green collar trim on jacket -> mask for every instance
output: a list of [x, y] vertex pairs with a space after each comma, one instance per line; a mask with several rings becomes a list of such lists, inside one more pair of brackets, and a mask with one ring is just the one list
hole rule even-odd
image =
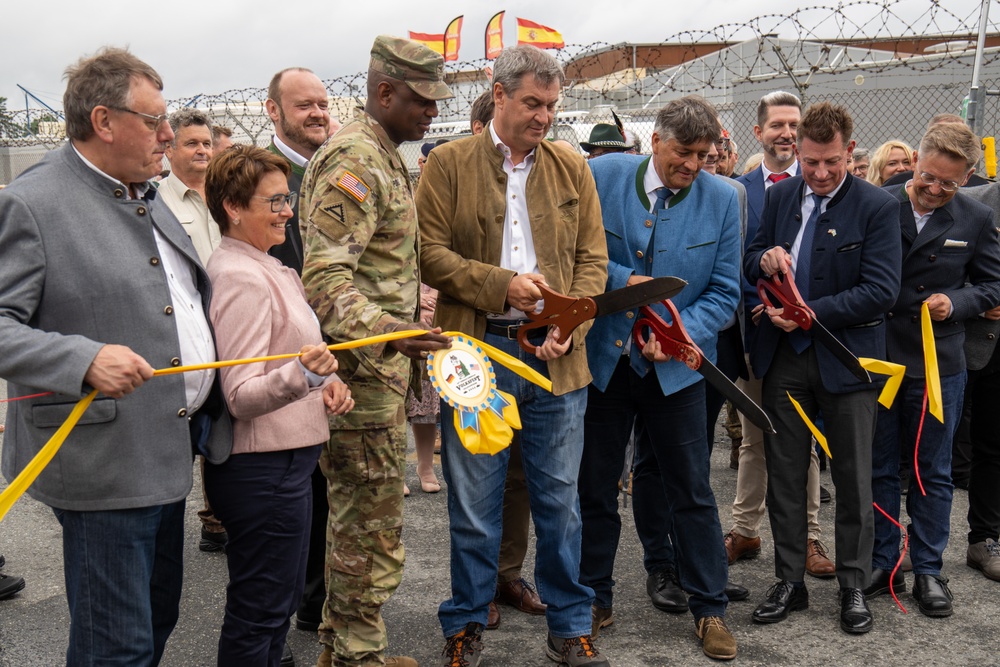
[[303, 177], [305, 173], [305, 169], [287, 158], [277, 147], [272, 140], [267, 149], [283, 159], [287, 162], [293, 173], [301, 177]]
[[[646, 211], [650, 210], [651, 204], [644, 188], [644, 180], [645, 174], [651, 162], [652, 156], [648, 156], [639, 166], [636, 173], [636, 192]], [[690, 192], [692, 186], [688, 186], [677, 192], [667, 203], [668, 209], [680, 203]]]

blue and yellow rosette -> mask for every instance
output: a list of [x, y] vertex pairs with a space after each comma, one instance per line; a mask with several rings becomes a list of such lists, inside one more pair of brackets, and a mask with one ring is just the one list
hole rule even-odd
[[454, 426], [464, 447], [474, 454], [495, 454], [508, 447], [513, 437], [513, 429], [521, 429], [520, 417], [514, 397], [497, 389], [493, 365], [479, 341], [462, 335], [453, 335], [451, 348], [430, 353], [427, 360], [427, 369], [430, 381], [443, 400], [454, 410]]

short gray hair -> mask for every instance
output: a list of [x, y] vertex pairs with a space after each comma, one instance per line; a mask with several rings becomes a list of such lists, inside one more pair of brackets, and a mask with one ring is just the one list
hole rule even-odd
[[852, 154], [852, 159], [856, 162], [862, 160], [869, 159], [870, 155], [870, 150], [865, 148], [856, 148]]
[[715, 107], [701, 96], [692, 95], [670, 101], [657, 115], [653, 130], [662, 142], [674, 138], [683, 145], [687, 145], [707, 140], [713, 142], [718, 141], [721, 135], [721, 128]]
[[134, 80], [142, 78], [148, 79], [159, 91], [163, 89], [162, 79], [154, 69], [133, 55], [126, 49], [105, 47], [92, 56], [83, 58], [65, 70], [67, 85], [63, 100], [67, 137], [85, 142], [95, 135], [90, 113], [98, 106], [121, 110], [131, 106], [131, 87]]
[[529, 74], [533, 75], [541, 85], [548, 86], [557, 79], [561, 88], [565, 80], [565, 74], [559, 62], [551, 55], [531, 45], [518, 45], [503, 50], [494, 63], [493, 74], [493, 84], [500, 83], [506, 95], [511, 95], [517, 91], [523, 82], [524, 75]]
[[764, 95], [759, 101], [757, 109], [757, 123], [759, 127], [763, 128], [767, 120], [769, 112], [769, 108], [773, 106], [792, 106], [802, 111], [802, 105], [801, 100], [794, 94], [784, 91], [779, 90]]
[[[189, 108], [183, 108], [170, 114], [168, 120], [172, 131], [176, 135], [179, 130], [179, 129], [194, 125], [197, 126], [206, 126], [212, 132], [212, 125], [208, 116], [203, 112], [197, 109]], [[176, 146], [176, 136], [172, 143]]]

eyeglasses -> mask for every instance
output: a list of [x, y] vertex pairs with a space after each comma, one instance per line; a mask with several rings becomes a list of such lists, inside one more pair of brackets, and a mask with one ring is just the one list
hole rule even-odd
[[716, 147], [719, 151], [729, 151], [730, 143], [730, 138], [723, 137], [714, 143]]
[[162, 124], [168, 121], [168, 114], [155, 115], [147, 114], [123, 107], [111, 107], [112, 109], [133, 114], [142, 118], [149, 129], [154, 130], [158, 129]]
[[286, 194], [278, 194], [271, 197], [254, 196], [254, 198], [270, 202], [270, 207], [272, 212], [277, 213], [282, 211], [286, 203], [293, 211], [297, 203], [298, 196], [298, 192], [290, 192]]
[[952, 181], [944, 181], [937, 178], [926, 172], [921, 172], [919, 175], [920, 180], [928, 186], [939, 185], [940, 189], [945, 192], [954, 192], [959, 189], [960, 185], [958, 182]]

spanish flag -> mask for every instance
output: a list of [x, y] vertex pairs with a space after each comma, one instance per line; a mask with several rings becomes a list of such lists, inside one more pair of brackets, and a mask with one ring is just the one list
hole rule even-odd
[[503, 29], [502, 24], [505, 12], [501, 11], [493, 16], [488, 23], [485, 34], [485, 57], [489, 60], [495, 59], [501, 52], [503, 48]]
[[565, 47], [565, 43], [562, 36], [558, 31], [543, 25], [521, 18], [517, 18], [518, 34], [518, 44], [530, 44], [540, 48], [548, 48], [561, 49]]
[[461, 40], [460, 36], [463, 20], [463, 16], [459, 16], [451, 21], [446, 30], [444, 37], [444, 50], [443, 54], [446, 62], [458, 60]]
[[445, 46], [445, 34], [436, 34], [420, 33], [409, 31], [409, 39], [418, 42], [431, 49], [437, 53], [443, 55]]

